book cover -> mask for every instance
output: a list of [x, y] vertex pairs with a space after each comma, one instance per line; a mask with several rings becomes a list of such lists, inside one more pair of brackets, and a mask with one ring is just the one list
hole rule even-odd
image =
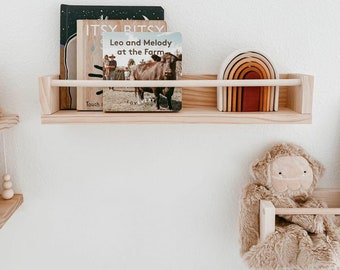
[[[167, 32], [167, 27], [166, 22], [162, 20], [77, 20], [77, 80], [97, 80], [103, 78], [103, 64], [102, 33], [107, 32]], [[77, 87], [77, 110], [102, 110], [102, 89], [89, 87]], [[93, 71], [95, 66], [99, 72], [98, 76], [94, 76]]]
[[[97, 19], [136, 20], [164, 20], [164, 11], [162, 7], [158, 6], [109, 6], [87, 5], [73, 5], [61, 4], [60, 7], [60, 79], [76, 79], [76, 65], [77, 67], [76, 56], [77, 31], [76, 24], [77, 20], [82, 19]], [[76, 87], [60, 87], [60, 109], [76, 109]], [[93, 73], [97, 72], [95, 69]]]
[[[177, 80], [181, 78], [182, 70], [182, 35], [178, 32], [167, 32], [163, 33], [151, 32], [138, 33], [120, 32], [108, 32], [103, 34], [103, 59], [109, 57], [108, 69], [104, 79], [139, 80]], [[182, 89], [178, 87], [114, 87], [103, 90], [103, 112], [161, 112], [159, 111], [173, 112], [181, 110], [182, 106]], [[111, 71], [112, 65], [117, 67]], [[126, 76], [118, 76], [123, 73]]]

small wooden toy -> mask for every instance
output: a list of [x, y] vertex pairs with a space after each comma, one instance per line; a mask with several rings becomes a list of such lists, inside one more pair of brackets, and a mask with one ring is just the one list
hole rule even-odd
[[2, 198], [7, 200], [12, 198], [14, 196], [14, 192], [12, 188], [12, 183], [10, 175], [6, 173], [5, 175], [4, 173], [2, 187], [3, 189], [1, 194]]
[[7, 200], [11, 199], [14, 195], [14, 192], [12, 188], [12, 183], [10, 174], [8, 174], [7, 166], [7, 162], [6, 147], [4, 133], [2, 133], [3, 154], [4, 160], [5, 173], [3, 176], [2, 190], [1, 195], [3, 199]]

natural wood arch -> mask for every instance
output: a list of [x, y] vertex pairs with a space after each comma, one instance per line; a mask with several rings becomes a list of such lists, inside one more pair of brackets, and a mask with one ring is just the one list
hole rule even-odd
[[[228, 79], [232, 80], [235, 79], [245, 79], [239, 76], [245, 68], [246, 69], [252, 67], [254, 71], [258, 70], [257, 71], [259, 74], [261, 79], [268, 79], [270, 78], [270, 74], [269, 70], [264, 67], [262, 62], [252, 57], [247, 57], [237, 62], [232, 68], [229, 74]], [[236, 87], [229, 87], [228, 90], [232, 92], [232, 96], [231, 111], [233, 112], [237, 111], [236, 105], [237, 103], [237, 98], [238, 98], [237, 93], [238, 88]], [[264, 89], [263, 94], [263, 100], [268, 101], [270, 88], [266, 86], [261, 89]], [[262, 107], [261, 105], [260, 111], [267, 111], [267, 104], [263, 102]], [[228, 110], [230, 109], [228, 106]], [[239, 104], [241, 101], [238, 102]]]
[[[236, 75], [237, 77], [234, 79], [268, 79], [268, 76], [263, 68], [261, 70], [261, 66], [252, 65], [245, 68], [240, 68]], [[269, 87], [267, 86], [263, 86], [261, 87], [253, 88], [248, 86], [247, 90], [254, 90], [259, 93], [257, 94], [259, 95], [255, 98], [259, 101], [258, 109], [257, 107], [256, 111], [260, 111], [263, 107], [263, 104], [264, 94], [268, 91]], [[244, 109], [243, 107], [244, 87], [236, 87], [237, 95], [237, 111], [253, 111], [255, 110]], [[250, 73], [252, 72], [253, 72], [257, 74], [257, 76], [246, 77], [248, 76], [246, 75]]]
[[[241, 92], [242, 96], [240, 103], [241, 110], [242, 112], [246, 112], [259, 111], [262, 104], [261, 101], [261, 95], [263, 92], [263, 88], [265, 87], [239, 87], [242, 88], [238, 91]], [[260, 79], [260, 75], [256, 72], [252, 70], [248, 72], [243, 76], [243, 79]]]
[[[254, 59], [258, 59], [263, 64], [267, 67], [270, 72], [268, 79], [274, 79], [278, 78], [278, 73], [277, 75], [272, 63], [267, 59], [268, 58], [260, 53], [257, 53], [251, 52], [246, 54], [250, 57], [254, 57]], [[275, 95], [276, 95], [280, 94], [278, 93], [279, 87], [277, 86], [269, 86], [267, 89], [268, 92], [270, 96], [271, 103], [266, 104], [266, 106], [265, 108], [263, 103], [262, 106], [263, 106], [262, 109], [264, 111], [276, 111], [278, 108], [278, 104], [274, 104], [273, 103], [274, 99], [275, 101]], [[273, 104], [273, 108], [268, 105]], [[278, 96], [277, 99], [278, 101]]]
[[[244, 79], [248, 71], [242, 71], [252, 66], [253, 71], [258, 72], [261, 79], [276, 79], [278, 75], [274, 67], [267, 57], [260, 53], [253, 51], [245, 51], [239, 53], [228, 62], [223, 75], [223, 79], [231, 80], [238, 79]], [[225, 98], [223, 106], [225, 110], [231, 112], [242, 111], [242, 94], [244, 87], [223, 87], [222, 90], [224, 94]], [[261, 88], [261, 92], [264, 96], [260, 99], [266, 101], [261, 103], [259, 111], [276, 111], [278, 107], [277, 101], [278, 99], [278, 87], [274, 86], [266, 86]]]
[[[237, 99], [237, 111], [244, 112], [260, 111], [261, 106], [263, 106], [263, 94], [265, 90], [265, 87], [258, 86], [256, 87], [237, 87], [238, 98]], [[240, 73], [239, 78], [246, 79], [262, 79], [261, 75], [255, 67], [249, 67], [245, 69]]]

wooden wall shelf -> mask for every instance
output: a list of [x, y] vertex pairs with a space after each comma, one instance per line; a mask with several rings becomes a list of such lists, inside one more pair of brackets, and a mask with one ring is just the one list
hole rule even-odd
[[[156, 86], [161, 82], [158, 81], [107, 81], [101, 80], [79, 81], [74, 80], [70, 81], [62, 80], [58, 80], [59, 75], [41, 77], [39, 80], [40, 101], [42, 114], [41, 118], [42, 124], [89, 124], [100, 123], [135, 124], [160, 124], [162, 123], [173, 124], [272, 124], [276, 123], [283, 124], [304, 124], [311, 123], [312, 115], [313, 76], [298, 74], [281, 74], [279, 80], [216, 80], [217, 75], [184, 75], [183, 80], [177, 81], [161, 81], [172, 86], [183, 87], [182, 95], [183, 107], [180, 112], [162, 113], [108, 113], [88, 111], [64, 110], [59, 110], [59, 86], [78, 86], [82, 85], [91, 86], [132, 86], [132, 84], [140, 86], [150, 85], [150, 82]], [[265, 112], [239, 113], [221, 112], [216, 109], [217, 100], [217, 86], [267, 86], [280, 85], [279, 112]]]
[[[4, 200], [0, 195], [0, 230], [3, 226], [16, 210], [22, 203], [23, 201], [23, 195], [21, 194], [15, 194], [13, 198], [9, 200]], [[1, 116], [0, 117], [0, 132], [6, 129], [12, 128], [13, 127], [19, 123], [19, 119], [18, 115], [3, 115]]]
[[10, 128], [16, 125], [19, 121], [19, 117], [16, 115], [2, 115], [4, 116], [0, 116], [0, 131], [6, 129]]
[[4, 200], [0, 195], [0, 229], [2, 228], [7, 221], [13, 214], [23, 202], [23, 195], [21, 194], [15, 194], [13, 198], [9, 200]]

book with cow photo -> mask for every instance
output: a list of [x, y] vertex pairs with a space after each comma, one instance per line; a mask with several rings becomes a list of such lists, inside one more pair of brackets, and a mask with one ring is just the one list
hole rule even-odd
[[[77, 5], [61, 4], [60, 7], [60, 79], [65, 79], [72, 80], [76, 79], [77, 73], [77, 20], [87, 19], [98, 20], [164, 20], [164, 9], [160, 6], [128, 6], [106, 5]], [[60, 87], [60, 109], [76, 109], [76, 87]], [[93, 66], [91, 72], [94, 76], [102, 72]]]
[[[104, 74], [103, 69], [104, 62], [102, 57], [103, 53], [102, 44], [102, 33], [107, 32], [167, 32], [167, 23], [163, 20], [77, 20], [77, 80], [95, 80], [102, 79]], [[102, 89], [97, 87], [77, 87], [77, 110], [102, 110], [102, 94], [101, 96]], [[93, 67], [99, 67], [101, 72], [97, 76], [93, 76]]]
[[[103, 45], [104, 79], [107, 80], [180, 80], [182, 72], [182, 34], [177, 32], [107, 32], [103, 34]], [[182, 89], [178, 87], [116, 87], [112, 86], [103, 90], [103, 112], [175, 112], [181, 110], [182, 106]]]

